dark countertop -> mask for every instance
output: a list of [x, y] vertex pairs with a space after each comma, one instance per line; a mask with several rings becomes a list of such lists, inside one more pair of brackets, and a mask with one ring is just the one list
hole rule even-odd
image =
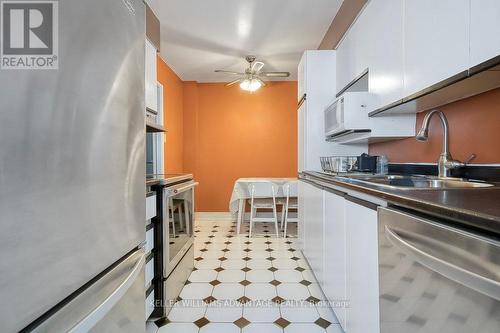
[[161, 182], [160, 181], [159, 179], [151, 178], [146, 178], [146, 186], [149, 187], [156, 185], [157, 185]]
[[323, 173], [322, 172], [302, 172], [301, 177], [311, 181], [318, 180], [323, 182], [372, 195], [393, 204], [445, 219], [500, 235], [500, 187], [459, 189], [437, 190], [438, 189], [428, 190], [396, 189], [388, 188], [374, 184], [360, 183], [350, 179], [337, 177]]
[[155, 174], [147, 175], [146, 178], [146, 186], [150, 186], [159, 185], [163, 186], [179, 182], [191, 180], [193, 179], [193, 175], [192, 174], [184, 173], [181, 173], [177, 174]]

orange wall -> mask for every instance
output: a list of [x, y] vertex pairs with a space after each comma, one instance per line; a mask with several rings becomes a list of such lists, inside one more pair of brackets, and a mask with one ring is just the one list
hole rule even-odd
[[297, 168], [297, 149], [296, 82], [274, 82], [253, 94], [242, 91], [238, 86], [226, 87], [222, 84], [206, 84], [186, 83], [184, 88], [184, 171], [193, 173], [200, 184], [197, 190], [197, 211], [227, 211], [234, 181], [241, 177], [295, 177]]
[[163, 107], [164, 113], [164, 126], [167, 130], [165, 148], [165, 168], [164, 173], [181, 173], [184, 171], [183, 162], [183, 132], [184, 128], [183, 123], [183, 92], [184, 84], [180, 79], [158, 55], [157, 60], [157, 80], [163, 85], [164, 93], [164, 103]]
[[273, 82], [264, 88], [253, 94], [242, 91], [238, 86], [227, 87], [223, 84], [209, 83], [183, 82], [159, 56], [157, 79], [164, 86], [164, 125], [167, 130], [165, 148], [165, 173], [192, 173], [200, 184], [196, 191], [196, 211], [227, 211], [234, 181], [242, 177], [295, 177], [297, 168], [297, 151], [296, 82]]
[[[446, 115], [449, 123], [450, 133], [450, 150], [454, 158], [464, 161], [474, 152], [477, 156], [473, 163], [500, 163], [500, 88], [476, 96], [452, 103], [440, 108]], [[429, 138], [427, 142], [419, 142], [413, 138], [370, 145], [370, 153], [374, 155], [387, 155], [390, 162], [436, 162], [442, 149], [442, 128], [438, 119], [435, 115], [431, 121], [429, 132]], [[417, 132], [421, 126], [425, 113], [418, 113], [417, 118]]]

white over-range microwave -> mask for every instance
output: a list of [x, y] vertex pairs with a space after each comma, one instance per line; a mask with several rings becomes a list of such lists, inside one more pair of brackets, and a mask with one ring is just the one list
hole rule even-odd
[[377, 101], [377, 95], [367, 92], [346, 92], [339, 97], [324, 110], [325, 139], [332, 142], [343, 143], [371, 142], [382, 141], [397, 138], [407, 137], [415, 135], [415, 115], [410, 114], [394, 115], [379, 117], [369, 117], [369, 113], [375, 109]]
[[370, 119], [368, 115], [370, 108], [373, 104], [375, 98], [374, 95], [366, 92], [346, 92], [325, 109], [325, 135], [327, 139], [333, 139], [348, 132], [355, 131], [370, 131]]

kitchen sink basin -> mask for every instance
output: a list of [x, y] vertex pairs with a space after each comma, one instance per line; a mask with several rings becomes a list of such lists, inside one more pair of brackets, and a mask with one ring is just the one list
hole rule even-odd
[[405, 189], [456, 189], [479, 188], [495, 186], [492, 184], [476, 181], [471, 181], [463, 179], [445, 178], [439, 178], [431, 176], [415, 176], [393, 175], [385, 175], [381, 176], [377, 175], [354, 175], [345, 178], [355, 181], [374, 184], [381, 186]]

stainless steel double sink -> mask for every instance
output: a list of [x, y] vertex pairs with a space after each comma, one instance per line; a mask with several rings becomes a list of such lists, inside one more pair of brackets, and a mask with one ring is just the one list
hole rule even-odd
[[367, 183], [390, 188], [401, 189], [427, 189], [425, 190], [434, 189], [458, 189], [479, 188], [483, 188], [495, 186], [494, 184], [457, 178], [440, 178], [433, 176], [409, 175], [351, 175], [347, 176], [337, 176], [342, 179], [347, 179], [353, 182]]

